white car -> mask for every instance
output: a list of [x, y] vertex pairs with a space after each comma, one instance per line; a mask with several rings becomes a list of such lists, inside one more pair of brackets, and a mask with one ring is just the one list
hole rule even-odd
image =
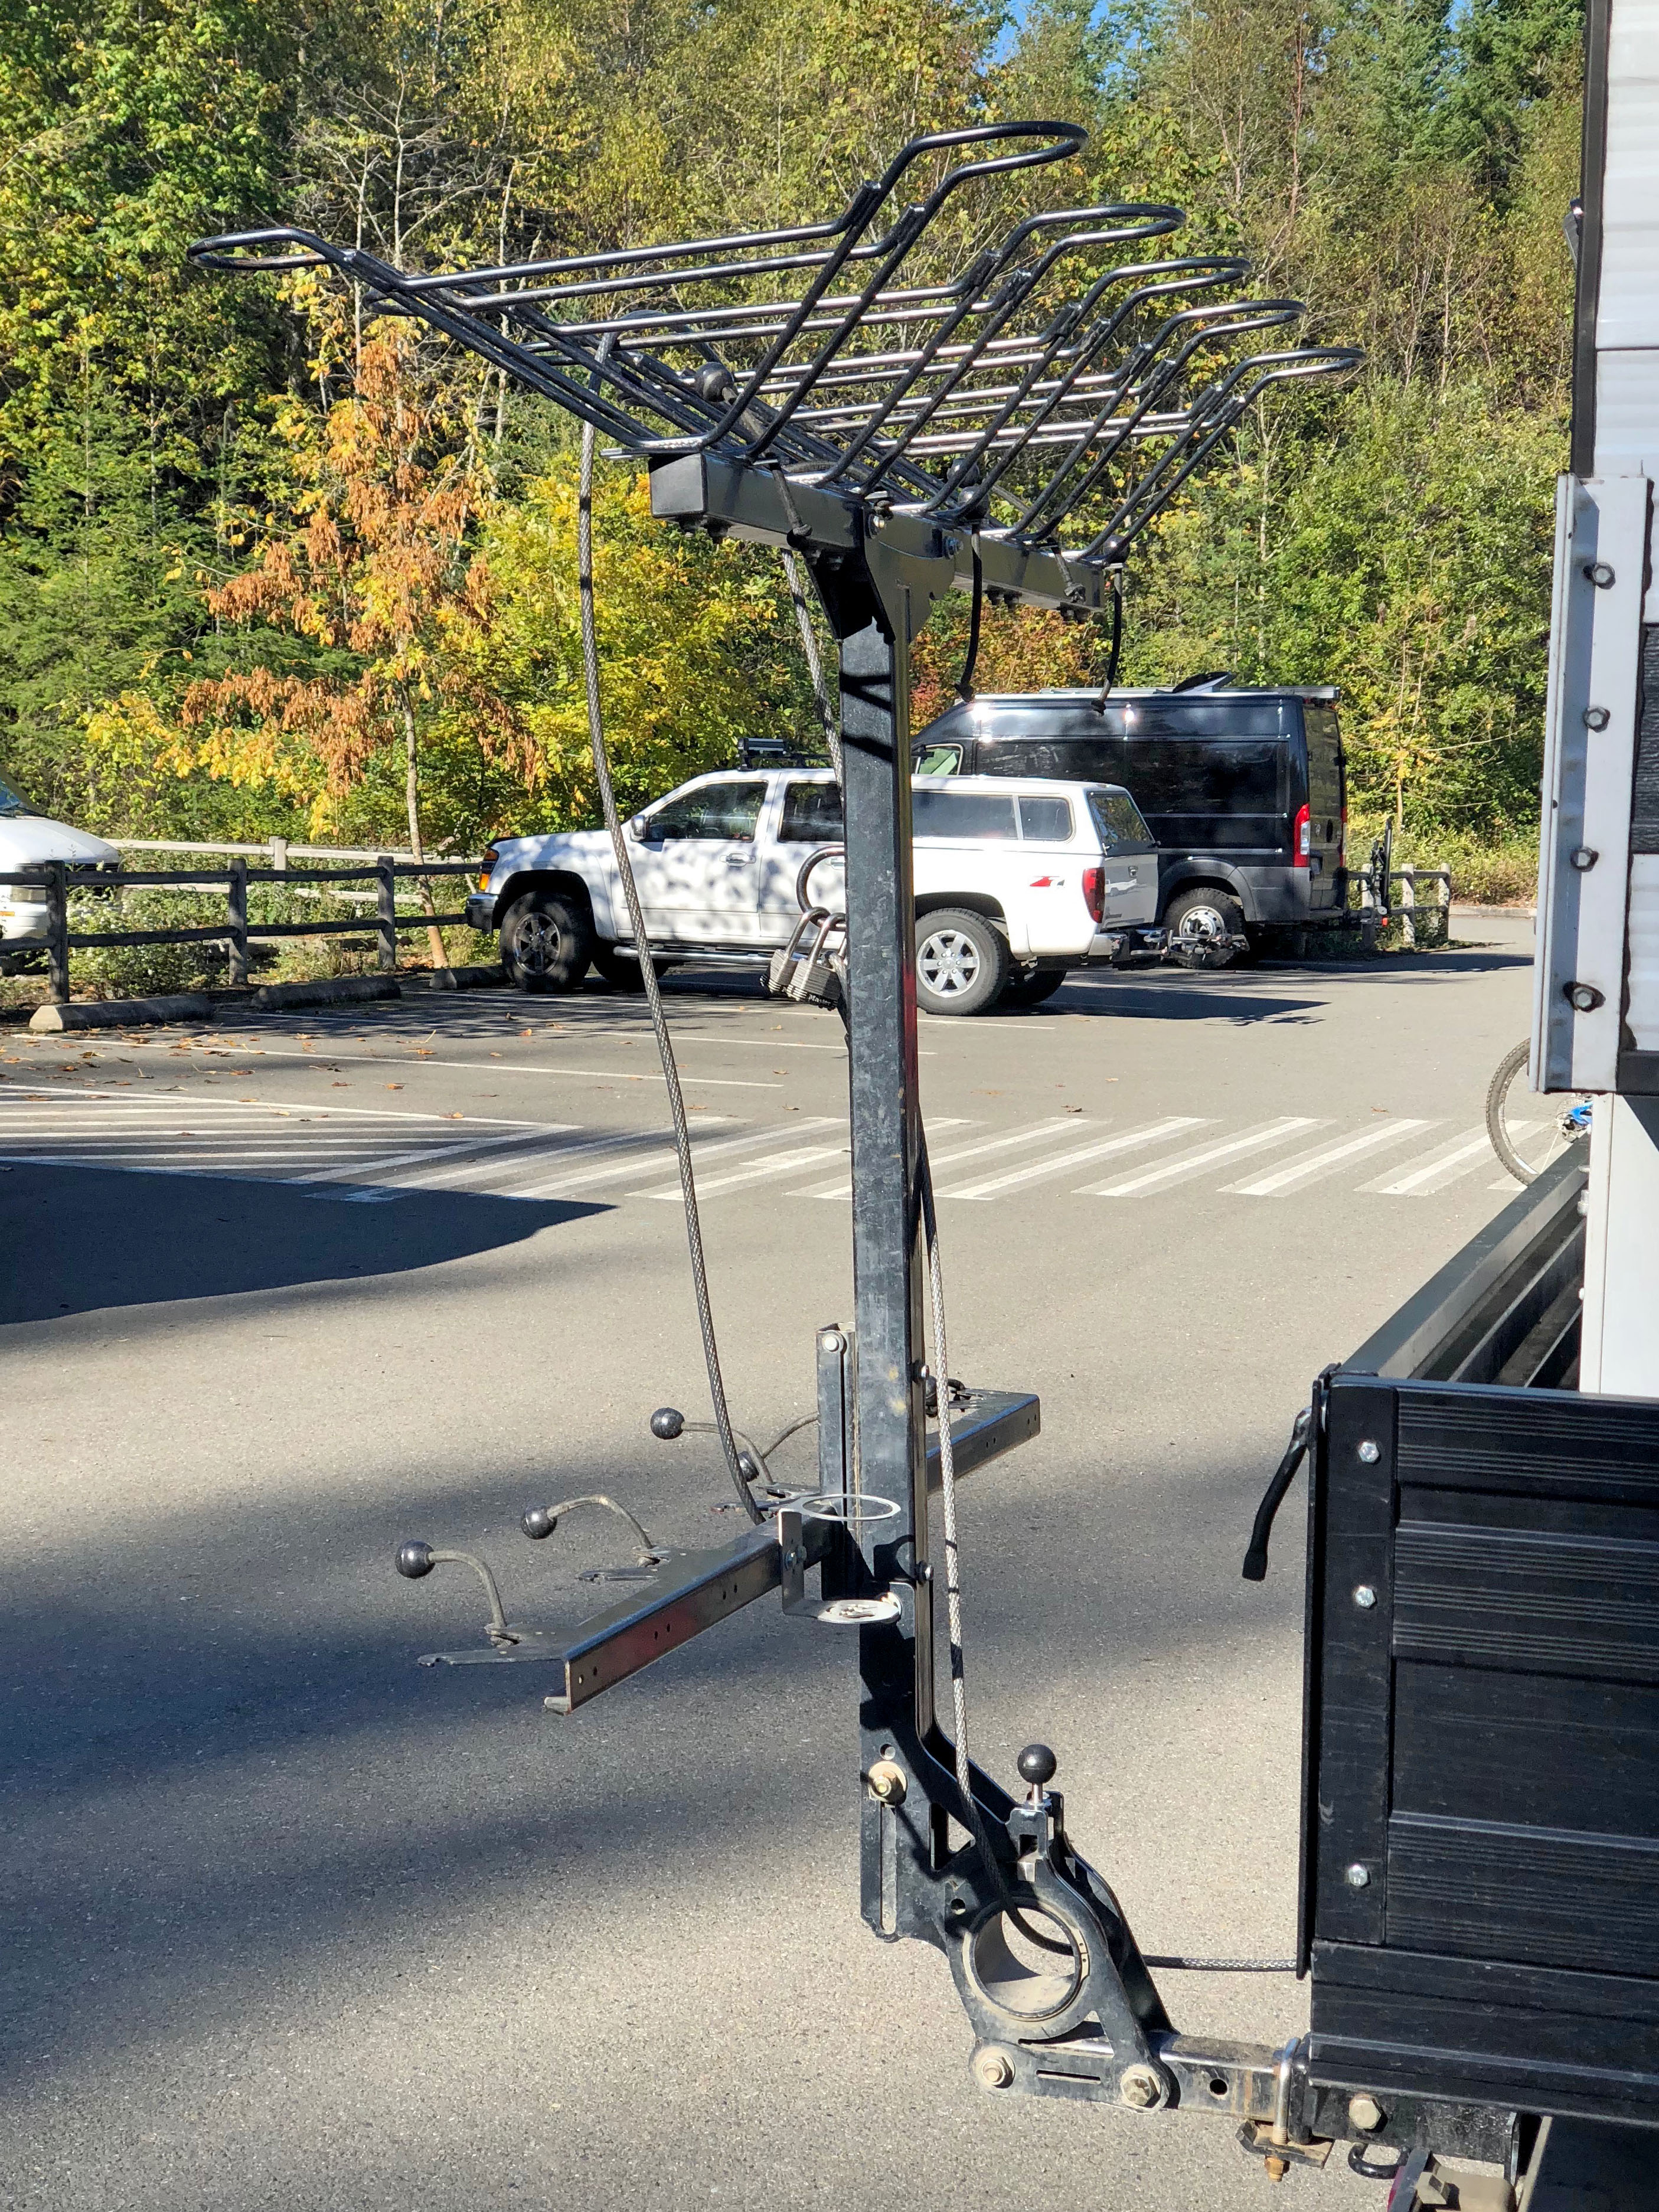
[[[1136, 947], [1157, 948], [1158, 850], [1131, 799], [1118, 787], [1044, 779], [949, 776], [914, 780], [913, 815], [919, 1004], [932, 1013], [973, 1013], [997, 1002], [1034, 1004], [1053, 994], [1073, 968], [1121, 960]], [[709, 774], [687, 782], [626, 824], [630, 856], [650, 937], [661, 955], [764, 958], [787, 944], [801, 914], [796, 890], [804, 861], [842, 836], [842, 794], [828, 769]], [[499, 931], [504, 966], [520, 989], [576, 989], [592, 962], [614, 984], [638, 985], [639, 969], [609, 835], [591, 830], [499, 841], [485, 854], [485, 872], [466, 909], [473, 927]], [[811, 898], [835, 907], [842, 896], [840, 862], [830, 859], [813, 872]]]
[[[46, 862], [63, 861], [76, 871], [119, 869], [121, 857], [116, 848], [98, 837], [42, 816], [13, 789], [0, 782], [0, 871], [34, 867]], [[29, 953], [45, 945], [47, 934], [47, 890], [45, 884], [9, 884], [0, 879], [0, 973], [27, 964]]]

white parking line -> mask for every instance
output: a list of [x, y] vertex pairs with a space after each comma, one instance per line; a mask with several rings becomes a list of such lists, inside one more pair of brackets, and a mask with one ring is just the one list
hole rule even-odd
[[1286, 1142], [1302, 1131], [1322, 1126], [1316, 1117], [1286, 1117], [1260, 1126], [1239, 1137], [1202, 1146], [1138, 1173], [1085, 1188], [1079, 1194], [1113, 1197], [1134, 1196], [1199, 1174], [1214, 1163]]
[[1395, 1196], [1419, 1196], [1433, 1194], [1462, 1176], [1475, 1171], [1484, 1159], [1489, 1161], [1492, 1157], [1490, 1138], [1483, 1123], [1447, 1141], [1405, 1173], [1396, 1176], [1385, 1175], [1359, 1187], [1364, 1192]]
[[942, 1189], [939, 1196], [966, 1200], [987, 1200], [1047, 1176], [1066, 1173], [1098, 1158], [1143, 1148], [1204, 1124], [1204, 1117], [1171, 1116], [1143, 1127], [1095, 1140], [981, 1182]]
[[[929, 1154], [934, 1175], [941, 1169], [976, 1156], [1054, 1139], [1091, 1126], [1066, 1115], [1047, 1119], [1014, 1132], [944, 1152]], [[850, 1178], [841, 1178], [835, 1182], [791, 1194], [794, 1196], [828, 1200], [850, 1199], [852, 1188]], [[931, 1117], [927, 1126], [933, 1131], [960, 1124]]]
[[[825, 1146], [769, 1157], [746, 1167], [709, 1178], [696, 1176], [696, 1192], [699, 1199], [813, 1165], [838, 1154], [845, 1156], [846, 1146]], [[678, 1181], [673, 1187], [635, 1190], [625, 1195], [672, 1203], [683, 1203], [683, 1191]]]
[[[380, 1174], [410, 1165], [422, 1166], [432, 1160], [436, 1148], [439, 1158], [446, 1164], [461, 1154], [475, 1154], [483, 1151], [537, 1141], [536, 1136], [527, 1138], [521, 1133], [507, 1133], [441, 1145], [441, 1148], [433, 1147], [384, 1157], [359, 1155], [358, 1160], [294, 1178], [299, 1183], [362, 1180], [364, 1167]], [[405, 1179], [411, 1185], [418, 1182], [418, 1176]]]
[[1347, 1161], [1404, 1140], [1417, 1132], [1436, 1126], [1429, 1120], [1401, 1117], [1363, 1131], [1358, 1136], [1325, 1145], [1255, 1179], [1223, 1187], [1228, 1193], [1260, 1197], [1278, 1195], [1302, 1188]]
[[[544, 1182], [512, 1190], [509, 1195], [526, 1198], [565, 1195], [629, 1175], [648, 1177], [676, 1164], [677, 1156], [672, 1139], [655, 1133], [650, 1145], [625, 1138], [611, 1137], [569, 1150], [611, 1154], [626, 1146], [627, 1156], [597, 1167], [579, 1167]], [[692, 1138], [694, 1164], [712, 1158], [723, 1158], [760, 1146], [777, 1143], [781, 1132], [775, 1127], [744, 1135], [712, 1139]], [[802, 1134], [840, 1126], [825, 1117], [808, 1117], [790, 1125], [787, 1136], [792, 1140]]]

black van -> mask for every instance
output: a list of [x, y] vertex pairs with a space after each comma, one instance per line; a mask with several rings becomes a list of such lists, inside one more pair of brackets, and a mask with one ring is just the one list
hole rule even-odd
[[1160, 921], [1170, 930], [1172, 947], [1194, 962], [1217, 965], [1280, 930], [1340, 926], [1346, 912], [1346, 782], [1334, 687], [1237, 687], [1221, 677], [1168, 690], [1115, 690], [1103, 709], [1097, 691], [1065, 690], [981, 696], [953, 706], [915, 736], [912, 755], [917, 773], [1037, 775], [1115, 783], [1128, 788], [1160, 848]]

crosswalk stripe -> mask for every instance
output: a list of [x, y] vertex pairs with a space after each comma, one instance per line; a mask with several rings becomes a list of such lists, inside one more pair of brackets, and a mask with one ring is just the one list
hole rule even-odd
[[[580, 1167], [547, 1181], [513, 1189], [512, 1195], [523, 1198], [564, 1195], [632, 1174], [647, 1177], [676, 1163], [677, 1156], [672, 1139], [654, 1132], [649, 1144], [625, 1137], [608, 1137], [588, 1147], [571, 1146], [569, 1151], [587, 1150], [611, 1154], [626, 1146], [628, 1157], [596, 1167]], [[774, 1127], [742, 1135], [716, 1138], [692, 1137], [694, 1164], [712, 1158], [723, 1158], [759, 1146], [777, 1143], [781, 1132]], [[812, 1131], [841, 1126], [827, 1117], [805, 1117], [786, 1132], [789, 1140]]]
[[[1048, 1140], [1091, 1127], [1071, 1115], [1052, 1117], [1008, 1133], [944, 1152], [929, 1154], [933, 1171], [976, 1156]], [[849, 1199], [852, 1192], [851, 1178], [843, 1176], [832, 1182], [790, 1194], [820, 1199]], [[937, 1129], [955, 1124], [930, 1119], [929, 1128]]]
[[1222, 1187], [1227, 1193], [1260, 1197], [1278, 1195], [1302, 1188], [1352, 1159], [1405, 1140], [1407, 1137], [1435, 1125], [1431, 1121], [1401, 1117], [1363, 1131], [1357, 1136], [1321, 1146], [1254, 1179]]
[[1204, 1117], [1171, 1116], [1136, 1129], [1106, 1136], [980, 1182], [943, 1188], [939, 1195], [957, 1200], [985, 1201], [1048, 1176], [1066, 1173], [1095, 1158], [1143, 1148], [1203, 1125]]
[[1237, 1138], [1205, 1145], [1175, 1156], [1154, 1167], [1083, 1188], [1079, 1194], [1118, 1197], [1136, 1195], [1195, 1175], [1217, 1162], [1285, 1142], [1301, 1132], [1321, 1125], [1316, 1117], [1285, 1117], [1252, 1130]]
[[472, 1154], [526, 1143], [524, 1133], [514, 1132], [428, 1146], [417, 1150], [396, 1152], [388, 1157], [365, 1154], [360, 1151], [356, 1160], [295, 1177], [296, 1183], [309, 1184], [331, 1181], [360, 1180], [366, 1167], [379, 1175], [410, 1166], [421, 1167], [432, 1161], [434, 1151], [446, 1163], [462, 1154]]
[[[696, 1176], [698, 1200], [774, 1176], [794, 1172], [845, 1152], [846, 1146], [826, 1145], [767, 1158], [739, 1169], [712, 1177]], [[672, 1186], [631, 1191], [625, 1195], [672, 1203], [683, 1203], [683, 1190], [678, 1180]]]
[[1476, 1171], [1481, 1164], [1492, 1158], [1490, 1138], [1483, 1122], [1446, 1142], [1398, 1176], [1386, 1174], [1360, 1187], [1364, 1192], [1395, 1196], [1431, 1195], [1464, 1175]]

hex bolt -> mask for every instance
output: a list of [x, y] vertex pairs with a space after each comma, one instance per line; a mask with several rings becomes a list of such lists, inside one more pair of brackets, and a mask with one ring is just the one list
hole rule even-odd
[[975, 2052], [972, 2063], [974, 2075], [980, 2086], [988, 2090], [999, 2090], [1009, 2087], [1014, 2079], [1014, 2066], [1005, 2052], [993, 2046], [987, 2046]]
[[1587, 872], [1595, 866], [1599, 858], [1599, 854], [1595, 849], [1583, 846], [1572, 849], [1570, 857], [1571, 866], [1578, 872]]
[[1375, 1440], [1366, 1439], [1360, 1443], [1358, 1448], [1358, 1455], [1360, 1461], [1367, 1465], [1375, 1464], [1380, 1459], [1380, 1447]]
[[1566, 986], [1565, 995], [1575, 1010], [1580, 1012], [1588, 1012], [1596, 1010], [1605, 1003], [1604, 994], [1598, 988], [1586, 982], [1575, 981]]
[[1583, 574], [1597, 589], [1609, 589], [1615, 581], [1615, 574], [1611, 566], [1604, 562], [1586, 562], [1583, 566]]
[[902, 1769], [891, 1759], [882, 1759], [873, 1763], [866, 1778], [870, 1796], [878, 1802], [889, 1806], [896, 1806], [904, 1802], [908, 1787], [907, 1778]]
[[1363, 1888], [1370, 1885], [1370, 1875], [1367, 1867], [1361, 1863], [1352, 1863], [1345, 1869], [1345, 1878], [1348, 1886], [1356, 1889]]
[[1384, 2117], [1382, 2109], [1376, 2100], [1369, 2094], [1362, 2093], [1351, 2097], [1347, 2108], [1347, 2115], [1350, 2124], [1360, 2133], [1371, 2133], [1380, 2127]]
[[1161, 2079], [1149, 2065], [1135, 2064], [1126, 2069], [1120, 2080], [1120, 2096], [1122, 2102], [1136, 2109], [1146, 2110], [1154, 2108], [1161, 2102], [1164, 2092]]
[[1355, 1588], [1352, 1594], [1353, 1603], [1361, 1610], [1369, 1611], [1376, 1607], [1377, 1601], [1376, 1590], [1369, 1584], [1362, 1583]]
[[1597, 706], [1589, 706], [1583, 710], [1582, 719], [1585, 727], [1593, 732], [1601, 732], [1607, 727], [1611, 719], [1609, 709]]

